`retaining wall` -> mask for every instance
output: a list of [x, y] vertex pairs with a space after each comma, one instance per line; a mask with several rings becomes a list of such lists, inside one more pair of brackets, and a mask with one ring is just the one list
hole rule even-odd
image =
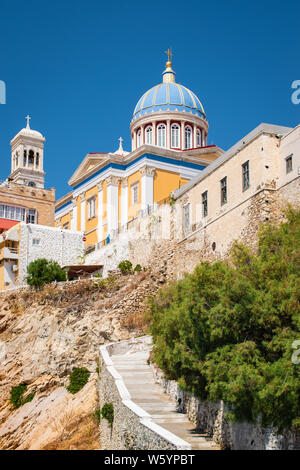
[[149, 414], [133, 402], [121, 376], [114, 367], [110, 356], [113, 354], [124, 354], [129, 351], [134, 351], [150, 349], [151, 339], [147, 336], [117, 343], [113, 343], [106, 345], [100, 347], [99, 399], [101, 409], [105, 403], [112, 403], [114, 410], [114, 420], [111, 427], [106, 419], [101, 418], [100, 429], [101, 448], [108, 450], [175, 450], [177, 449], [188, 450], [192, 449], [190, 445], [176, 436], [155, 423]]
[[222, 401], [217, 403], [208, 402], [204, 402], [179, 389], [176, 382], [167, 380], [163, 378], [163, 372], [151, 363], [157, 381], [162, 387], [164, 391], [173, 399], [179, 412], [187, 413], [189, 419], [201, 430], [208, 433], [216, 443], [218, 443], [222, 449], [241, 450], [300, 450], [300, 433], [296, 433], [288, 431], [281, 435], [275, 433], [272, 428], [263, 428], [259, 425], [251, 424], [245, 422], [241, 423], [232, 423], [225, 419], [225, 415], [227, 410]]

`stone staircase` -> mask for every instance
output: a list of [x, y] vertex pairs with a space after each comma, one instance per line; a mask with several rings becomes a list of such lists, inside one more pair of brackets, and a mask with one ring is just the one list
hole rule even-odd
[[149, 351], [128, 352], [122, 355], [111, 355], [110, 357], [116, 370], [121, 376], [127, 388], [133, 402], [150, 414], [154, 422], [185, 441], [191, 445], [192, 450], [219, 450], [219, 447], [206, 435], [198, 432], [193, 425], [188, 419], [186, 414], [177, 412], [174, 403], [155, 381], [154, 375], [151, 367], [146, 363], [149, 356]]

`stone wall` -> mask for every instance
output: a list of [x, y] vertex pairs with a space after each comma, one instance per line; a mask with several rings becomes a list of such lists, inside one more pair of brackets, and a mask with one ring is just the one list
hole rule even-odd
[[[29, 224], [21, 223], [20, 233], [19, 264], [19, 269], [18, 284], [23, 284], [25, 279], [29, 263], [39, 258], [44, 258], [58, 262], [62, 266], [66, 266], [78, 264], [78, 260], [83, 251], [82, 232], [73, 232], [52, 227], [48, 227], [34, 224]], [[34, 244], [33, 240], [39, 240], [39, 244]]]
[[149, 338], [143, 337], [117, 343], [113, 343], [100, 347], [100, 354], [99, 395], [100, 409], [106, 403], [112, 403], [114, 410], [114, 420], [111, 427], [106, 419], [102, 418], [100, 425], [100, 436], [102, 449], [111, 450], [172, 450], [181, 449], [189, 450], [191, 446], [175, 436], [160, 426], [154, 423], [149, 414], [133, 402], [121, 377], [113, 366], [110, 355], [115, 354], [123, 354], [129, 351], [137, 351], [142, 349], [149, 348]]
[[232, 423], [225, 419], [225, 415], [227, 410], [223, 402], [216, 403], [208, 402], [202, 402], [200, 399], [180, 390], [176, 382], [164, 379], [162, 371], [152, 364], [152, 367], [157, 383], [161, 385], [163, 389], [176, 403], [178, 412], [187, 413], [188, 417], [200, 430], [209, 434], [215, 442], [219, 444], [222, 449], [241, 450], [300, 450], [300, 433], [287, 432], [281, 435], [277, 434], [270, 428], [263, 428], [259, 425], [250, 424], [245, 422], [241, 423]]
[[276, 223], [284, 221], [284, 212], [288, 203], [297, 206], [300, 200], [300, 177], [286, 184], [281, 189], [276, 189], [274, 181], [257, 187], [255, 192], [248, 198], [212, 217], [208, 218], [205, 222], [200, 219], [191, 224], [190, 229], [185, 233], [183, 229], [183, 208], [189, 199], [185, 197], [180, 198], [173, 207], [167, 204], [158, 208], [150, 215], [136, 219], [129, 230], [120, 234], [116, 238], [112, 239], [110, 244], [88, 255], [86, 259], [86, 264], [104, 264], [104, 276], [110, 269], [115, 269], [121, 260], [128, 259], [135, 265], [150, 266], [153, 271], [160, 272], [165, 271], [168, 279], [181, 278], [185, 272], [192, 272], [196, 265], [202, 261], [213, 261], [227, 258], [234, 241], [238, 240], [254, 249], [257, 244], [259, 230], [261, 225], [270, 221]]

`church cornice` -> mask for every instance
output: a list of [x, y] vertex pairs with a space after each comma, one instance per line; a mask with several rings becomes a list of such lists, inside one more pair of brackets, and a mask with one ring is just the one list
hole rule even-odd
[[223, 152], [220, 148], [216, 146], [197, 149], [191, 149], [189, 151], [178, 151], [145, 144], [130, 153], [125, 157], [118, 157], [117, 155], [109, 154], [104, 154], [98, 164], [96, 164], [89, 170], [84, 173], [84, 168], [88, 162], [90, 154], [87, 155], [72, 177], [69, 181], [69, 185], [75, 188], [98, 173], [103, 169], [108, 168], [110, 164], [116, 164], [118, 169], [119, 170], [126, 169], [128, 165], [133, 164], [135, 160], [139, 159], [144, 155], [153, 155], [157, 157], [168, 158], [179, 162], [183, 162], [206, 166], [211, 163], [211, 160], [205, 159], [205, 155], [212, 154], [217, 154], [217, 156], [221, 155]]

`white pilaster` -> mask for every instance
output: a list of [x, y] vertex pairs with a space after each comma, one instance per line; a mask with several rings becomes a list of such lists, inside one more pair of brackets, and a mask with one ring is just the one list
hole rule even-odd
[[71, 218], [71, 230], [73, 231], [77, 231], [77, 203], [75, 199], [73, 202], [73, 206]]
[[113, 176], [107, 177], [107, 234], [110, 235], [113, 230], [117, 230], [118, 226], [118, 188], [119, 178]]
[[170, 121], [168, 118], [167, 123], [167, 128], [166, 145], [169, 150], [171, 147], [170, 142], [171, 144], [171, 128]]
[[103, 190], [102, 183], [101, 181], [98, 185], [98, 223], [97, 230], [98, 238], [98, 242], [101, 242], [103, 239]]
[[196, 148], [197, 146], [197, 127], [195, 123], [193, 126], [193, 148]]
[[144, 145], [145, 143], [145, 126], [143, 125], [141, 125], [141, 145]]
[[181, 123], [181, 148], [182, 150], [185, 149], [185, 123], [183, 120]]
[[85, 232], [85, 210], [86, 202], [85, 197], [83, 194], [81, 197], [81, 221], [80, 230], [83, 232]]
[[121, 198], [121, 225], [123, 225], [127, 224], [128, 220], [128, 178], [124, 178], [122, 179]]
[[155, 171], [155, 169], [146, 165], [141, 170], [141, 202], [142, 210], [146, 210], [148, 206], [152, 206], [153, 204], [153, 183]]
[[156, 145], [156, 123], [154, 120], [152, 123], [152, 145]]

